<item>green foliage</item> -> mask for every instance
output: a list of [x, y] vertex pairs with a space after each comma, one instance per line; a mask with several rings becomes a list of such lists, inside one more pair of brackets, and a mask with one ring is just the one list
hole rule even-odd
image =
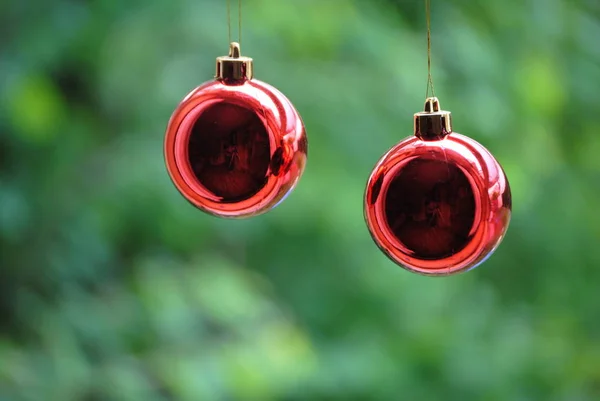
[[474, 0], [433, 1], [433, 69], [436, 92], [445, 108], [453, 111], [454, 128], [487, 146], [504, 166], [512, 186], [514, 210], [511, 227], [502, 246], [487, 263], [473, 272], [440, 280], [409, 274], [388, 261], [373, 244], [362, 219], [362, 198], [365, 182], [374, 163], [389, 147], [411, 133], [412, 114], [421, 109], [426, 87], [423, 2], [336, 0], [245, 0], [242, 52], [255, 58], [256, 78], [272, 83], [290, 98], [305, 119], [310, 143], [308, 168], [296, 191], [272, 213], [250, 220], [230, 221], [211, 218], [195, 210], [176, 192], [165, 171], [162, 152], [164, 130], [172, 109], [189, 90], [212, 77], [215, 57], [228, 51], [224, 1], [189, 0], [116, 2], [112, 1], [11, 0], [0, 4], [0, 279], [0, 401], [140, 400], [247, 400], [502, 400], [591, 401], [600, 399], [600, 305], [596, 283], [600, 282], [600, 136], [598, 83], [600, 79], [600, 11], [596, 2], [581, 0]]

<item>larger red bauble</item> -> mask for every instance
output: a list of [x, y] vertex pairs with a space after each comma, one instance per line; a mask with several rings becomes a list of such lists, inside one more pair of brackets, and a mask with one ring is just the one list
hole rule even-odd
[[288, 99], [274, 87], [252, 78], [251, 59], [239, 56], [239, 45], [233, 42], [229, 56], [217, 59], [217, 79], [201, 85], [186, 96], [173, 113], [167, 128], [164, 149], [167, 169], [174, 184], [186, 199], [201, 210], [220, 217], [237, 218], [259, 215], [275, 207], [293, 189], [303, 172], [307, 156], [307, 142], [304, 125], [299, 115]]
[[[431, 103], [425, 113], [417, 113], [415, 122], [417, 135], [407, 138], [395, 146], [380, 159], [369, 179], [364, 200], [365, 216], [368, 227], [375, 242], [388, 257], [401, 266], [413, 272], [428, 275], [447, 275], [462, 272], [476, 267], [492, 254], [500, 243], [508, 227], [511, 213], [511, 195], [508, 181], [500, 165], [486, 149], [474, 140], [451, 131], [449, 112], [439, 112], [439, 103], [433, 98], [435, 103]], [[419, 118], [424, 126], [417, 127]], [[436, 134], [427, 135], [427, 130]]]

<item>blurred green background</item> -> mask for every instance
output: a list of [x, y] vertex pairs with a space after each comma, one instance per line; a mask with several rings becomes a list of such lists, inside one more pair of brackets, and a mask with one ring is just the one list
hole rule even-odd
[[308, 168], [294, 193], [270, 214], [244, 221], [219, 220], [198, 212], [178, 194], [165, 171], [162, 146], [166, 122], [185, 93], [214, 75], [214, 60], [228, 51], [225, 0], [93, 0], [2, 0], [0, 12], [0, 401], [190, 400], [227, 401], [373, 400], [600, 401], [600, 87], [600, 3], [596, 0], [432, 0], [433, 68], [436, 92], [444, 108], [453, 111], [454, 129], [483, 143], [504, 166], [512, 187], [514, 210], [510, 229], [502, 245], [490, 260], [473, 272], [442, 279], [420, 277], [391, 264], [372, 242], [362, 219], [362, 195], [372, 167], [384, 152], [412, 131], [412, 114], [422, 109], [427, 84], [424, 0], [244, 0], [242, 53], [255, 59], [256, 77], [279, 88], [296, 105], [306, 124], [310, 142]]

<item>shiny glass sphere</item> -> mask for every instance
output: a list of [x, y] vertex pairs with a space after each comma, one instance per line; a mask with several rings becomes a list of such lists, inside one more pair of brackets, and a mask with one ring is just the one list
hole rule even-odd
[[476, 267], [489, 257], [499, 245], [508, 227], [511, 213], [511, 193], [506, 175], [497, 161], [483, 146], [472, 139], [457, 133], [451, 133], [444, 136], [427, 140], [415, 136], [405, 139], [386, 153], [377, 164], [368, 181], [364, 201], [365, 218], [372, 237], [381, 250], [394, 262], [413, 272], [426, 275], [447, 275], [462, 272]]
[[278, 205], [294, 187], [303, 173], [307, 156], [307, 140], [304, 125], [299, 115], [288, 99], [274, 87], [255, 79], [244, 79], [235, 81], [215, 80], [201, 85], [186, 96], [173, 113], [168, 125], [164, 145], [164, 151], [167, 169], [172, 180], [177, 188], [188, 201], [205, 212], [219, 217], [234, 218], [250, 217], [264, 213]]

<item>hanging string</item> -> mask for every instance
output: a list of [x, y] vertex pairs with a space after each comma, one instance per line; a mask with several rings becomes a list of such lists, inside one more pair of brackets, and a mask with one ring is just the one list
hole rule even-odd
[[227, 16], [228, 34], [228, 42], [231, 43], [231, 0], [227, 0], [226, 2], [227, 8]]
[[242, 38], [242, 0], [238, 0], [238, 42], [241, 46]]
[[[242, 36], [242, 0], [238, 0], [238, 40], [237, 42], [241, 44]], [[230, 44], [232, 42], [231, 15], [231, 0], [226, 0], [227, 8], [227, 13], [228, 35], [228, 40]]]
[[431, 69], [431, 11], [430, 0], [425, 0], [426, 15], [427, 31], [427, 42], [428, 74], [426, 94], [426, 98], [430, 97], [429, 96], [430, 90], [433, 97], [435, 97], [435, 94]]

